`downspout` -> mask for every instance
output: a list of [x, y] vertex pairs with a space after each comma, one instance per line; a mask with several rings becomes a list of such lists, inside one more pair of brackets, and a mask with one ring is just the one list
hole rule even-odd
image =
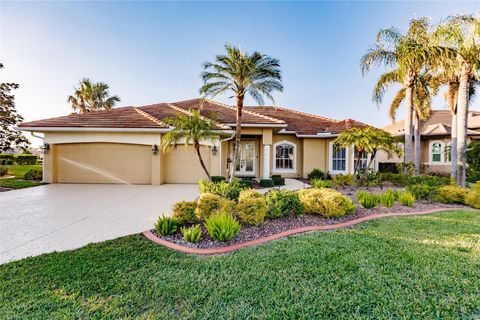
[[[230, 137], [226, 138], [227, 139], [220, 140], [219, 147], [219, 160], [220, 158], [219, 165], [219, 175], [222, 175], [222, 143], [233, 139], [235, 137], [235, 133], [233, 132]], [[227, 179], [229, 178], [228, 175], [228, 167], [227, 170]]]

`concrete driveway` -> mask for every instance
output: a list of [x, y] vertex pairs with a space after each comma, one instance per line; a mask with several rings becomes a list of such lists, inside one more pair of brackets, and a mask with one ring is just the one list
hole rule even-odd
[[163, 185], [159, 186], [121, 185], [52, 184], [48, 185], [0, 193], [0, 263], [16, 260], [49, 252], [75, 249], [92, 242], [98, 242], [144, 231], [152, 227], [157, 217], [163, 213], [169, 214], [173, 204], [182, 200], [194, 200], [198, 195], [198, 185]]

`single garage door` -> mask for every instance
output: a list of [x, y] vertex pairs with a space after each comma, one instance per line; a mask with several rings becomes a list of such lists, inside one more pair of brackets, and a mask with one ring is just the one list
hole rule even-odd
[[[182, 144], [175, 149], [168, 152], [165, 157], [165, 175], [166, 183], [197, 183], [199, 178], [208, 179], [202, 168], [195, 150], [192, 145], [187, 148]], [[201, 146], [201, 152], [203, 160], [208, 170], [210, 167], [210, 151], [206, 146]]]
[[150, 146], [130, 144], [104, 143], [75, 143], [73, 144], [60, 144], [56, 146], [56, 168], [57, 182], [62, 183], [105, 183], [128, 184], [151, 184], [151, 162], [152, 152]]

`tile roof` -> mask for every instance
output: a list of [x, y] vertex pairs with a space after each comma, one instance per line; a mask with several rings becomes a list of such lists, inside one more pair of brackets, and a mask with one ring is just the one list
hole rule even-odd
[[72, 114], [65, 116], [22, 123], [17, 126], [19, 127], [69, 127], [92, 128], [168, 128], [168, 126], [157, 119], [151, 118], [147, 116], [134, 107], [124, 107], [108, 110], [84, 113], [80, 114]]
[[[22, 128], [58, 127], [89, 128], [153, 128], [166, 129], [170, 127], [164, 122], [165, 118], [174, 117], [181, 113], [188, 114], [189, 110], [199, 110], [202, 116], [215, 119], [217, 124], [215, 130], [231, 130], [236, 121], [236, 108], [207, 99], [194, 99], [179, 102], [153, 104], [140, 107], [131, 107], [115, 108], [110, 110], [68, 115], [68, 116], [54, 118], [23, 123], [18, 126]], [[275, 126], [298, 135], [315, 135], [325, 133], [338, 133], [354, 127], [364, 127], [368, 125], [351, 119], [339, 121], [320, 116], [280, 107], [266, 106], [245, 106], [242, 116], [242, 124], [266, 126]]]
[[319, 133], [336, 133], [344, 131], [354, 127], [366, 127], [367, 125], [354, 120], [348, 119], [340, 121], [316, 115], [276, 106], [248, 106], [247, 109], [262, 114], [284, 120], [288, 125], [286, 129], [288, 131], [293, 131], [300, 135], [315, 135]]
[[[425, 121], [420, 121], [420, 131], [421, 135], [439, 136], [440, 135], [451, 135], [451, 124], [452, 118], [450, 110], [432, 110], [430, 118]], [[396, 122], [386, 126], [382, 129], [395, 135], [404, 135], [404, 121], [403, 119]], [[480, 118], [480, 112], [476, 111], [469, 112], [468, 125], [469, 128], [476, 128], [475, 124]], [[480, 134], [476, 131], [472, 130], [468, 130], [468, 134]]]

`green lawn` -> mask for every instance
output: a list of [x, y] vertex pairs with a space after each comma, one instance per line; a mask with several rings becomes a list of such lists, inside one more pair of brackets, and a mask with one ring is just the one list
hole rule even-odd
[[14, 176], [19, 179], [23, 179], [25, 173], [32, 169], [42, 169], [42, 165], [8, 165], [9, 174]]
[[8, 165], [9, 175], [15, 176], [15, 178], [5, 179], [0, 179], [0, 187], [4, 187], [8, 188], [19, 189], [37, 186], [44, 184], [38, 181], [32, 181], [22, 180], [26, 172], [32, 169], [42, 169], [42, 165]]
[[131, 236], [88, 246], [72, 252], [49, 254], [0, 266], [0, 317], [8, 319], [20, 318], [57, 319], [87, 318], [196, 319], [243, 319], [247, 318], [274, 319], [292, 318], [299, 319], [328, 318], [351, 319], [381, 318], [452, 319], [479, 319], [480, 312], [480, 212], [458, 211], [413, 217], [391, 218], [372, 221], [349, 229], [300, 235], [223, 256], [201, 257], [183, 255], [154, 244], [140, 235]]

